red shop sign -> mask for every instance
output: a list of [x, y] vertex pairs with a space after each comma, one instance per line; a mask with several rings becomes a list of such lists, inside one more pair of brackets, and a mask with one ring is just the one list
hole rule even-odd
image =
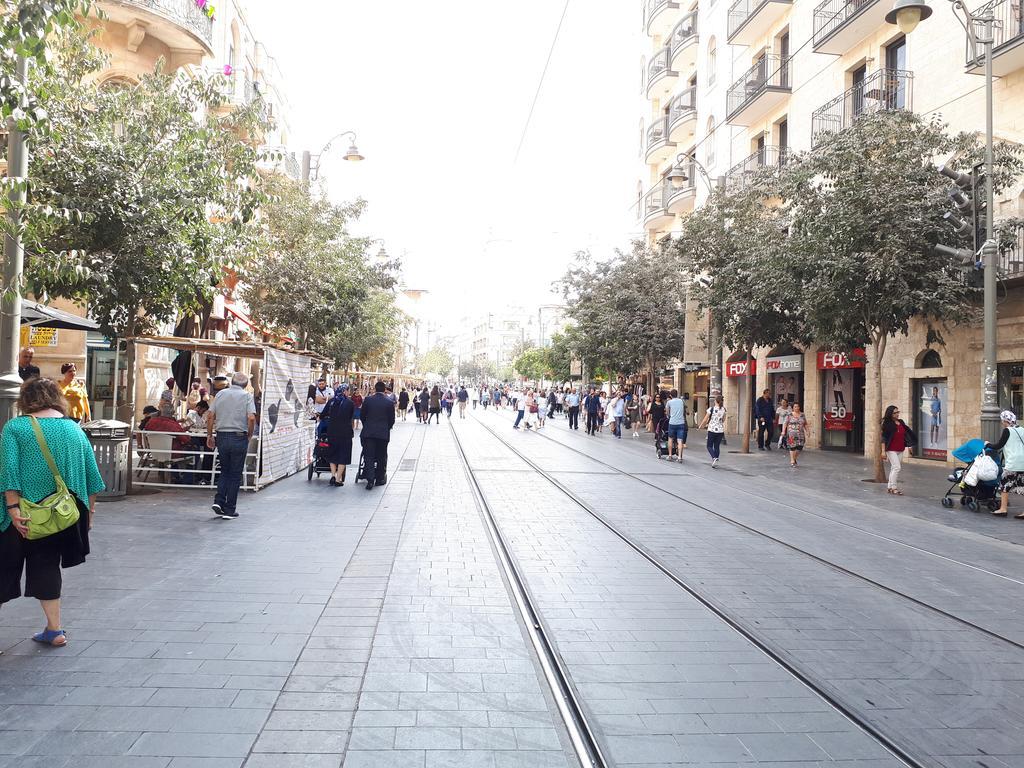
[[[734, 378], [742, 377], [746, 376], [746, 360], [725, 363], [725, 372], [727, 377]], [[757, 362], [755, 358], [751, 358], [751, 373], [756, 375]]]
[[817, 354], [817, 366], [819, 370], [851, 368], [865, 368], [866, 355], [863, 349], [858, 348], [853, 351], [852, 356], [842, 352], [826, 351], [819, 351]]

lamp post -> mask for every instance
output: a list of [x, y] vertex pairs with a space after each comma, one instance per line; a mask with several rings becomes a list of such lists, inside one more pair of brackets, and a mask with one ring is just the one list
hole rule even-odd
[[[993, 86], [993, 56], [995, 21], [994, 9], [998, 0], [992, 0], [980, 8], [977, 13], [971, 11], [962, 0], [949, 0], [957, 19], [965, 29], [973, 61], [979, 61], [979, 47], [984, 58], [986, 107], [985, 150], [985, 220], [986, 236], [982, 249], [982, 263], [984, 271], [984, 335], [982, 377], [981, 437], [988, 441], [998, 440], [1000, 425], [997, 384], [997, 246], [994, 237], [993, 147], [994, 125]], [[921, 0], [897, 0], [893, 8], [886, 16], [887, 23], [897, 25], [905, 35], [909, 35], [919, 23], [932, 15], [933, 9]]]
[[356, 135], [354, 131], [343, 131], [328, 140], [319, 153], [314, 156], [308, 151], [303, 151], [302, 170], [302, 182], [314, 181], [318, 179], [321, 158], [328, 151], [335, 140], [344, 137], [350, 137], [350, 145], [342, 159], [352, 162], [358, 162], [365, 159], [356, 145]]

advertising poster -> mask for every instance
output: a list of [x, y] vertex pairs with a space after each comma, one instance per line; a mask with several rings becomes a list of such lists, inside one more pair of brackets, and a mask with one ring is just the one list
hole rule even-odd
[[945, 461], [947, 452], [947, 433], [946, 418], [947, 384], [945, 380], [918, 383], [919, 432], [918, 436], [920, 455], [925, 458]]
[[312, 377], [309, 358], [269, 348], [266, 352], [264, 386], [262, 396], [260, 426], [260, 438], [262, 446], [262, 458], [259, 476], [262, 485], [287, 476], [307, 467], [312, 458], [315, 425], [305, 414], [304, 402]]
[[825, 430], [852, 431], [854, 423], [853, 404], [853, 387], [854, 371], [850, 369], [835, 368], [824, 371], [825, 380], [824, 397]]

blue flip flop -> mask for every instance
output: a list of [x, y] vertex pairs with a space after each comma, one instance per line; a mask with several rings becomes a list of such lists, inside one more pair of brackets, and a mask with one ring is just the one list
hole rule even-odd
[[[33, 635], [31, 639], [36, 642], [49, 645], [56, 647], [61, 647], [65, 646], [67, 642], [66, 638], [66, 634], [64, 630], [43, 630], [45, 631]], [[59, 638], [63, 639], [63, 642], [54, 642]]]

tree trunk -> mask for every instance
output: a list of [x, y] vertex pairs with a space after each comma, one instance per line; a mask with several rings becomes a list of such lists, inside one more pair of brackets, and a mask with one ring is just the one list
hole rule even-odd
[[748, 347], [746, 358], [745, 376], [740, 381], [742, 388], [740, 400], [741, 404], [738, 416], [739, 425], [742, 432], [742, 453], [750, 453], [750, 442], [751, 434], [750, 413], [752, 409], [752, 403], [749, 402], [751, 389], [750, 385], [752, 380], [751, 375], [752, 356]]
[[[137, 346], [133, 340], [126, 341], [125, 370], [126, 384], [124, 401], [119, 404], [114, 414], [114, 418], [132, 425], [133, 430], [135, 423], [135, 393]], [[131, 493], [133, 485], [135, 450], [135, 436], [130, 433], [126, 487], [126, 493]], [[130, 339], [136, 334], [136, 323], [132, 322], [125, 332], [125, 338]], [[115, 345], [115, 349], [119, 349], [120, 337], [115, 337], [113, 341]], [[114, 385], [115, 391], [119, 383], [115, 378]]]
[[887, 336], [883, 333], [879, 333], [872, 341], [873, 347], [873, 358], [870, 362], [872, 366], [872, 376], [874, 389], [875, 417], [871, 422], [865, 425], [865, 440], [866, 450], [873, 451], [873, 465], [874, 481], [879, 483], [886, 482], [885, 468], [882, 458], [881, 431], [880, 427], [883, 410], [883, 397], [881, 379], [882, 361], [885, 353]]

